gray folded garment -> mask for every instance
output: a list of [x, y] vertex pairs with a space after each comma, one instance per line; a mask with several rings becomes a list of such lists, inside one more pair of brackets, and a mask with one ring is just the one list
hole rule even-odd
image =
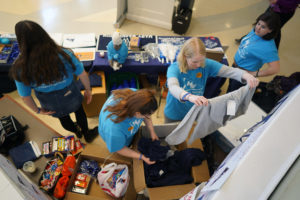
[[[188, 142], [190, 145], [196, 138], [202, 138], [215, 131], [226, 124], [226, 121], [233, 119], [245, 113], [249, 105], [255, 90], [255, 88], [250, 89], [248, 85], [246, 85], [235, 91], [210, 99], [209, 100], [208, 106], [198, 106], [194, 105], [186, 115], [179, 125], [167, 136], [165, 140], [168, 144], [173, 145], [179, 144], [185, 141], [188, 136], [191, 129], [195, 121], [197, 122], [193, 132]], [[236, 111], [234, 116], [227, 115], [227, 104], [229, 100], [235, 101], [236, 107]]]

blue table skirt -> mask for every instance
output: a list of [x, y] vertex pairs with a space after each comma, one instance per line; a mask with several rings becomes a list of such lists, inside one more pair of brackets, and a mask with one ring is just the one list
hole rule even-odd
[[[109, 65], [106, 52], [104, 58], [100, 57], [99, 53], [96, 53], [94, 61], [90, 71], [98, 70], [103, 71], [107, 74], [115, 72], [131, 72], [139, 74], [145, 73], [148, 74], [157, 74], [166, 72], [170, 63], [160, 63], [157, 58], [153, 59], [149, 56], [149, 62], [142, 63], [133, 59], [127, 59], [122, 68], [118, 71], [114, 71]], [[217, 96], [220, 94], [222, 85], [226, 82], [226, 78], [216, 77], [214, 78], [208, 78], [204, 95], [207, 98], [212, 98]], [[203, 42], [207, 48], [223, 47], [222, 46], [218, 38], [214, 37], [199, 37]], [[157, 40], [159, 44], [160, 43], [168, 41], [166, 42], [172, 42], [172, 38], [177, 38], [177, 43], [174, 45], [183, 44], [185, 40], [189, 39], [191, 37], [173, 36], [158, 36]], [[227, 65], [228, 65], [228, 60], [224, 57], [221, 63]], [[105, 50], [103, 44], [99, 50]], [[129, 56], [134, 55], [134, 53], [129, 53]], [[99, 42], [98, 46], [100, 46], [100, 42], [101, 36], [98, 42]], [[105, 42], [108, 42], [107, 37]]]
[[[133, 59], [127, 59], [123, 65], [123, 67], [119, 70], [118, 71], [122, 72], [126, 71], [140, 74], [141, 73], [152, 74], [156, 74], [164, 72], [166, 72], [168, 67], [171, 63], [162, 63], [157, 60], [159, 59], [153, 59], [149, 56], [149, 62], [146, 62], [142, 63]], [[95, 70], [99, 71], [103, 71], [107, 73], [111, 73], [115, 71], [109, 66], [109, 65], [106, 52], [104, 58], [100, 57], [99, 53], [97, 52], [96, 51], [95, 59], [91, 68], [91, 71]], [[186, 40], [190, 38], [191, 37], [175, 36], [157, 36], [157, 39], [158, 43], [168, 42], [172, 43], [172, 39], [172, 38], [176, 38], [176, 39], [175, 43], [173, 40], [173, 45], [178, 45], [183, 44]], [[200, 38], [206, 46], [208, 48], [222, 47], [222, 46], [218, 38], [214, 37], [200, 37]], [[227, 59], [224, 57], [221, 63], [228, 65]], [[104, 47], [100, 45], [102, 41], [98, 41], [98, 46], [100, 46], [100, 50], [104, 50]], [[107, 44], [107, 37], [103, 38], [103, 43]], [[129, 57], [135, 54], [136, 53], [129, 53], [128, 57]], [[101, 36], [99, 37], [100, 39], [98, 40], [101, 40]]]

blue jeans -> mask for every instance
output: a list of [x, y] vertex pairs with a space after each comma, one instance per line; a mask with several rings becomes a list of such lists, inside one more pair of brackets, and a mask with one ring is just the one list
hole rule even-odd
[[70, 85], [63, 89], [46, 93], [45, 92], [41, 92], [35, 91], [36, 96], [38, 99], [42, 107], [43, 108], [50, 111], [55, 111], [55, 113], [51, 116], [59, 118], [67, 115], [78, 110], [82, 103], [83, 97], [76, 85], [74, 81], [70, 84]]

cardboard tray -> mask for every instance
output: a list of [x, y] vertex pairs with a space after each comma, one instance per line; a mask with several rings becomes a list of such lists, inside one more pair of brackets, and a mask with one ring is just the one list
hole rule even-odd
[[79, 166], [82, 160], [94, 160], [98, 162], [100, 166], [104, 163], [105, 159], [106, 160], [105, 164], [110, 164], [108, 163], [114, 162], [118, 164], [125, 164], [128, 166], [130, 174], [130, 180], [128, 188], [126, 193], [124, 197], [118, 199], [131, 200], [136, 199], [136, 193], [133, 185], [132, 168], [132, 160], [128, 158], [121, 156], [117, 154], [112, 154], [107, 150], [106, 146], [94, 145], [89, 144], [81, 154], [78, 159], [74, 172], [70, 179], [70, 183], [68, 186], [66, 195], [64, 200], [110, 200], [114, 198], [105, 193], [100, 187], [96, 180], [92, 180], [90, 184], [86, 195], [72, 192], [71, 191]]

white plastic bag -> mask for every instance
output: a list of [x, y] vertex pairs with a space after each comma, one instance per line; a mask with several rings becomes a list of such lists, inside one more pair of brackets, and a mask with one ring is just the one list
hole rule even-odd
[[99, 184], [103, 191], [112, 196], [116, 198], [122, 197], [126, 192], [128, 187], [130, 178], [127, 165], [122, 164], [110, 163], [101, 169], [101, 170], [98, 174], [98, 180]]

